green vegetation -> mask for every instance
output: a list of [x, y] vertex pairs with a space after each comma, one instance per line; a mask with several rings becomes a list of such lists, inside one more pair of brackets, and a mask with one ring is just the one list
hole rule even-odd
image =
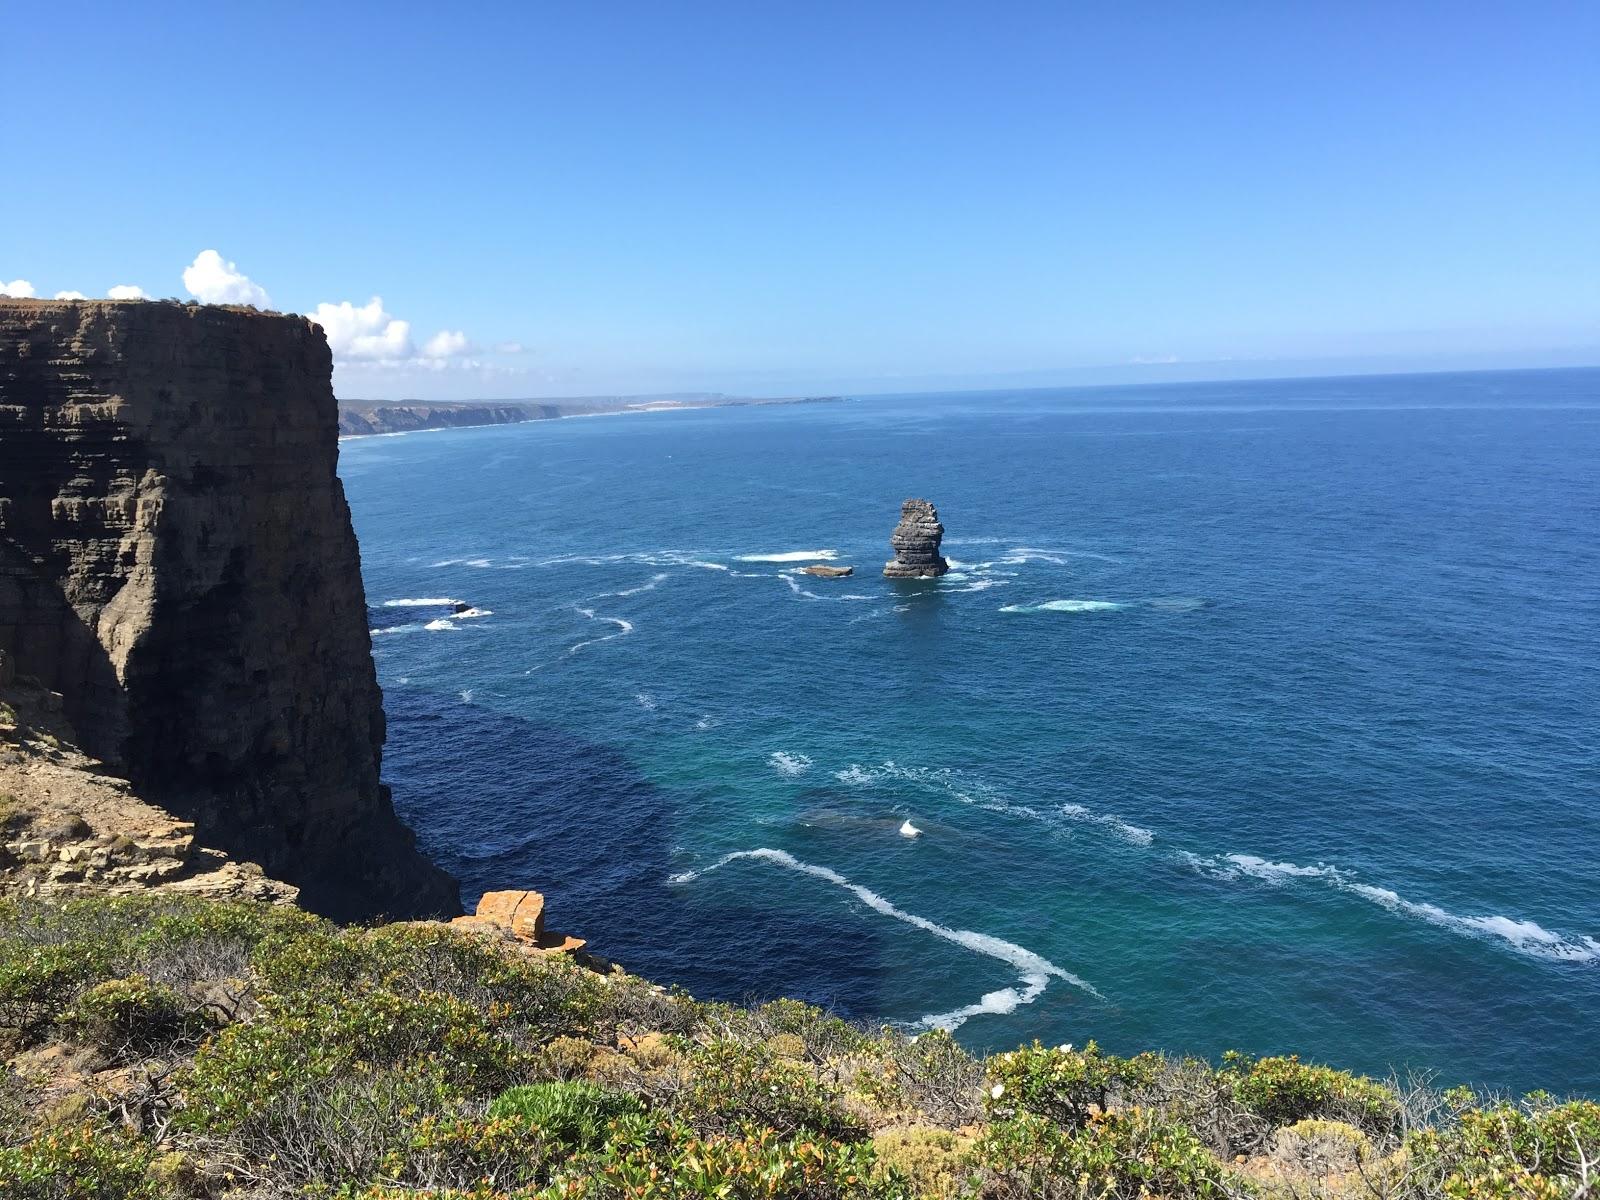
[[1377, 1081], [1289, 1057], [1227, 1056], [1221, 1065], [1154, 1054], [1118, 1057], [1096, 1046], [1026, 1047], [980, 1061], [945, 1033], [861, 1029], [792, 1000], [750, 1007], [703, 1003], [622, 974], [607, 977], [431, 923], [343, 929], [294, 910], [148, 896], [47, 904], [0, 904], [0, 1037], [14, 1066], [0, 1070], [0, 1200], [287, 1200], [674, 1200], [710, 1196], [739, 1200], [1246, 1200], [1580, 1200], [1600, 1193], [1600, 1104], [1533, 1095], [1516, 1104]]

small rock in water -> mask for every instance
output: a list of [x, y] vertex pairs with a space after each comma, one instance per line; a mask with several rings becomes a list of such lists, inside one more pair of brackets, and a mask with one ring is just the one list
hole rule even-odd
[[815, 564], [801, 568], [800, 573], [822, 578], [841, 578], [853, 575], [853, 567], [840, 567], [823, 564]]
[[950, 568], [939, 552], [944, 531], [934, 504], [924, 499], [908, 499], [902, 505], [901, 518], [890, 539], [896, 557], [885, 565], [884, 576], [891, 578], [936, 577], [945, 574]]

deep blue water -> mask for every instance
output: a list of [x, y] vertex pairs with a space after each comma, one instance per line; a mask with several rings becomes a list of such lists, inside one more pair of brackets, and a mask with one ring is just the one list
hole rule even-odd
[[[385, 775], [428, 851], [462, 879], [469, 903], [488, 887], [544, 889], [552, 921], [638, 972], [712, 998], [797, 994], [862, 1018], [954, 1023], [971, 1046], [1095, 1039], [1116, 1050], [1296, 1052], [1373, 1073], [1407, 1067], [1500, 1088], [1600, 1092], [1600, 371], [1555, 371], [870, 398], [818, 405], [629, 415], [345, 442], [341, 459], [360, 537], [390, 726]], [[879, 575], [902, 498], [935, 500], [957, 568], [940, 582], [890, 583]], [[824, 553], [858, 575], [829, 582], [788, 573]], [[395, 601], [467, 600], [488, 615], [449, 620], [446, 608]]]

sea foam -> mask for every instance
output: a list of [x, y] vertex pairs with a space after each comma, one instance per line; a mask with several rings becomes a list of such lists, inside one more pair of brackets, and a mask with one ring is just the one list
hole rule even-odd
[[1155, 834], [1151, 830], [1135, 825], [1113, 815], [1096, 813], [1081, 805], [1075, 804], [1064, 804], [1059, 808], [1060, 813], [1071, 820], [1096, 824], [1110, 830], [1117, 836], [1134, 845], [1146, 846], [1154, 842]]
[[406, 598], [383, 601], [383, 607], [445, 607], [454, 605], [462, 602], [453, 598], [443, 597], [435, 597], [431, 598]]
[[1003, 613], [1069, 612], [1074, 613], [1105, 612], [1121, 610], [1125, 605], [1116, 602], [1081, 599], [1057, 599], [1030, 605], [1007, 605], [998, 610]]
[[730, 853], [706, 867], [669, 876], [668, 884], [682, 886], [738, 860], [762, 861], [821, 880], [849, 892], [870, 909], [970, 951], [1006, 963], [1018, 972], [1020, 986], [986, 993], [978, 1002], [945, 1012], [926, 1015], [917, 1022], [920, 1027], [953, 1030], [973, 1016], [995, 1013], [1007, 1013], [1038, 998], [1046, 989], [1051, 978], [1057, 978], [1103, 1001], [1104, 997], [1091, 984], [1020, 945], [980, 932], [951, 928], [902, 909], [889, 900], [827, 867], [805, 862], [782, 850], [762, 848]]
[[1179, 856], [1197, 871], [1222, 879], [1249, 878], [1280, 886], [1294, 880], [1313, 879], [1368, 901], [1398, 915], [1414, 918], [1456, 934], [1495, 943], [1528, 956], [1573, 963], [1600, 963], [1600, 940], [1586, 935], [1574, 936], [1548, 930], [1536, 923], [1496, 914], [1480, 915], [1459, 915], [1430, 902], [1408, 900], [1393, 890], [1357, 881], [1348, 870], [1326, 864], [1307, 865], [1275, 861], [1248, 854], [1229, 854], [1216, 859], [1185, 852]]
[[831, 549], [806, 550], [761, 554], [753, 554], [736, 556], [736, 561], [780, 563], [822, 560], [832, 560], [838, 558], [838, 551]]
[[772, 752], [767, 761], [781, 774], [792, 777], [802, 775], [812, 767], [814, 761], [806, 754], [792, 754], [782, 750]]

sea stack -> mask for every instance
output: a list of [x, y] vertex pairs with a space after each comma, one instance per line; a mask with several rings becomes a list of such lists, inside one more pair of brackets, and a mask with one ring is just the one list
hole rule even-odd
[[908, 499], [903, 502], [900, 520], [890, 538], [896, 556], [884, 566], [884, 576], [891, 578], [916, 578], [941, 576], [949, 570], [948, 564], [939, 552], [944, 530], [934, 505], [926, 499]]
[[328, 343], [321, 328], [304, 317], [167, 302], [0, 300], [0, 648], [10, 669], [52, 696], [84, 749], [146, 802], [193, 826], [200, 841], [298, 887], [304, 906], [343, 919], [453, 915], [460, 911], [457, 884], [420, 854], [379, 779], [385, 720], [371, 652], [357, 544], [337, 469], [337, 416]]

